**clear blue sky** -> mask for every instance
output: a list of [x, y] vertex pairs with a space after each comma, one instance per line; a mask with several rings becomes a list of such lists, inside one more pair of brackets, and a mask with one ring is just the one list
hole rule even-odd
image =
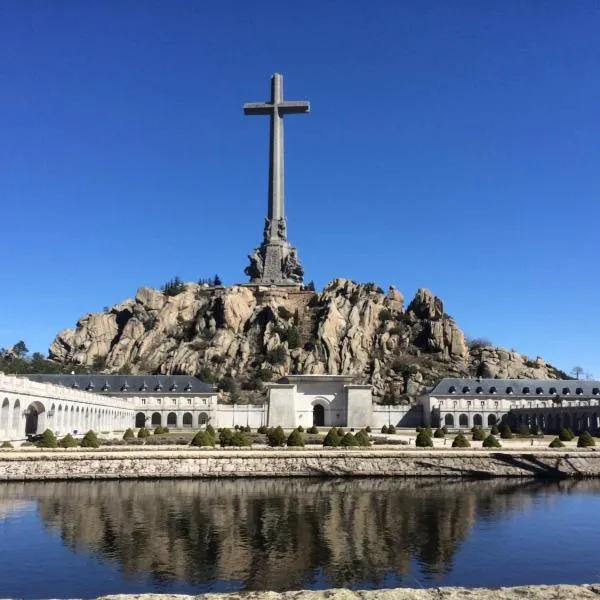
[[286, 193], [290, 239], [297, 247], [307, 275], [319, 288], [336, 276], [397, 286], [409, 300], [420, 286], [433, 290], [468, 335], [488, 337], [499, 345], [546, 358], [568, 371], [576, 363], [600, 378], [600, 34], [600, 5], [595, 1], [350, 1], [111, 1], [99, 2], [6, 0], [0, 4], [0, 192], [2, 204], [2, 294], [0, 298], [0, 346], [24, 339], [32, 350], [45, 351], [58, 330], [73, 326], [80, 315], [131, 297], [139, 286], [158, 286], [176, 274], [188, 281], [218, 273], [226, 284], [245, 281], [246, 256], [261, 240], [267, 189], [267, 118], [242, 116], [243, 102], [267, 100], [270, 74], [283, 72], [287, 98], [311, 100], [312, 113], [286, 117]]

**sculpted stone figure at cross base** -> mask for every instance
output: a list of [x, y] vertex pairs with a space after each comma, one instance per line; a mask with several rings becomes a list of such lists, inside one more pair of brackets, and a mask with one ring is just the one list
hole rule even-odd
[[244, 105], [245, 115], [266, 115], [270, 117], [270, 152], [268, 210], [263, 233], [263, 242], [249, 257], [250, 263], [244, 273], [250, 277], [250, 283], [272, 285], [302, 285], [304, 273], [295, 248], [287, 241], [287, 223], [285, 215], [284, 190], [283, 115], [288, 114], [309, 112], [309, 103], [304, 101], [283, 101], [283, 77], [279, 74], [273, 74], [271, 81], [271, 100], [266, 103], [250, 103]]

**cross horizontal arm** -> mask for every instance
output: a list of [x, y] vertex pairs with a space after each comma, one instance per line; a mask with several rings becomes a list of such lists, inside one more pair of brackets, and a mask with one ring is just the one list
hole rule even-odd
[[247, 103], [243, 105], [244, 114], [249, 115], [269, 115], [273, 113], [274, 108], [273, 104], [263, 103]]
[[310, 103], [306, 101], [284, 101], [284, 102], [277, 104], [280, 114], [299, 113], [306, 113], [310, 112]]

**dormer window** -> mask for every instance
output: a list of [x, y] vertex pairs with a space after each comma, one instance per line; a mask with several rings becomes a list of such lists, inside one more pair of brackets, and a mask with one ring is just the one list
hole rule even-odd
[[583, 389], [581, 388], [576, 388], [576, 394], [578, 395], [582, 395], [583, 393]]
[[121, 391], [122, 391], [126, 392], [129, 388], [129, 384], [128, 386], [127, 382], [124, 382], [122, 386], [121, 387]]
[[190, 382], [188, 382], [185, 388], [185, 391], [188, 392], [192, 390], [192, 386]]
[[456, 387], [454, 386], [450, 386], [448, 390], [448, 391], [450, 394], [454, 394], [456, 391]]
[[526, 386], [522, 388], [524, 389], [522, 390], [523, 394], [529, 394], [530, 392], [530, 388]]
[[570, 388], [566, 387], [564, 387], [562, 391], [563, 395], [569, 395], [570, 393]]
[[72, 385], [73, 388], [75, 389], [79, 389], [79, 384], [76, 382], [75, 381]]
[[178, 386], [177, 385], [176, 383], [173, 383], [170, 388], [170, 391], [176, 391]]
[[142, 386], [140, 388], [141, 391], [145, 391], [149, 388], [148, 387], [145, 381], [142, 384]]
[[491, 394], [495, 394], [497, 391], [497, 390], [495, 386], [491, 386], [489, 390], [490, 395]]
[[513, 387], [510, 387], [510, 386], [506, 388], [506, 393], [509, 394], [513, 394]]
[[541, 387], [537, 387], [536, 389], [536, 393], [539, 395], [543, 394], [544, 392], [543, 388]]
[[161, 391], [163, 386], [162, 385], [159, 381], [155, 387], [155, 391]]
[[86, 389], [88, 391], [92, 391], [94, 390], [94, 386], [92, 382], [90, 381], [87, 386]]
[[594, 389], [593, 387], [592, 394], [595, 395], [599, 395], [600, 393], [600, 388], [595, 387]]
[[483, 392], [483, 388], [480, 386], [479, 385], [476, 389], [476, 393], [478, 394], [482, 394]]
[[557, 391], [555, 387], [551, 387], [549, 390], [549, 393], [552, 394], [556, 394], [557, 392]]
[[108, 391], [110, 389], [110, 385], [109, 384], [106, 380], [102, 388], [102, 391]]
[[470, 387], [468, 386], [464, 386], [462, 390], [463, 393], [466, 394], [470, 392]]

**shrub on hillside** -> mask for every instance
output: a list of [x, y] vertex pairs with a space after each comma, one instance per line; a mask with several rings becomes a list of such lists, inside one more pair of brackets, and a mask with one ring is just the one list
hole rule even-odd
[[70, 433], [67, 433], [62, 439], [57, 442], [57, 445], [62, 448], [68, 448], [77, 447], [77, 442]]
[[444, 438], [445, 436], [443, 429], [439, 428], [435, 430], [434, 435], [435, 438]]
[[93, 430], [89, 430], [85, 435], [81, 441], [80, 446], [86, 448], [98, 448], [100, 445], [97, 435]]
[[150, 432], [147, 428], [143, 427], [139, 429], [137, 436], [139, 438], [146, 438], [150, 436]]
[[583, 448], [584, 447], [588, 447], [595, 446], [596, 444], [594, 439], [588, 431], [583, 431], [580, 435], [577, 442], [577, 447]]
[[388, 427], [385, 425], [383, 425], [381, 429], [381, 433], [383, 434], [387, 434], [388, 432]]
[[190, 444], [197, 447], [213, 447], [215, 443], [214, 437], [210, 435], [207, 430], [203, 431], [201, 430], [196, 433]]
[[133, 429], [129, 428], [125, 431], [125, 432], [122, 439], [125, 440], [130, 440], [135, 438], [135, 435]]
[[556, 437], [550, 442], [549, 447], [552, 448], [564, 448], [564, 443], [557, 437]]
[[304, 437], [302, 433], [299, 429], [294, 429], [290, 434], [287, 439], [287, 447], [304, 447], [305, 443], [304, 441]]
[[500, 442], [499, 441], [494, 435], [490, 434], [483, 440], [483, 442], [482, 446], [485, 448], [500, 448], [501, 446]]
[[341, 441], [336, 428], [331, 428], [327, 434], [323, 442], [323, 446], [332, 447], [338, 447]]
[[433, 441], [429, 435], [424, 431], [423, 430], [417, 435], [416, 440], [416, 446], [419, 447], [433, 447]]
[[513, 434], [511, 429], [509, 425], [507, 423], [502, 427], [500, 435], [502, 439], [511, 439], [513, 438]]
[[340, 441], [340, 445], [343, 447], [355, 447], [359, 445], [354, 435], [350, 432], [348, 432], [342, 437]]
[[454, 448], [469, 448], [470, 444], [466, 437], [461, 433], [459, 433], [455, 438], [453, 441], [452, 446]]
[[50, 429], [46, 429], [43, 433], [40, 439], [36, 444], [37, 447], [42, 448], [57, 448], [57, 442], [56, 438], [54, 434]]
[[574, 437], [571, 432], [567, 429], [563, 427], [560, 431], [558, 436], [560, 441], [564, 442], [565, 441], [571, 441]]
[[286, 436], [281, 426], [274, 428], [270, 428], [267, 432], [267, 442], [270, 447], [281, 447], [285, 445], [286, 441]]
[[477, 427], [479, 428], [474, 429], [472, 435], [472, 440], [475, 441], [482, 441], [486, 439], [487, 435], [485, 431], [481, 427]]

